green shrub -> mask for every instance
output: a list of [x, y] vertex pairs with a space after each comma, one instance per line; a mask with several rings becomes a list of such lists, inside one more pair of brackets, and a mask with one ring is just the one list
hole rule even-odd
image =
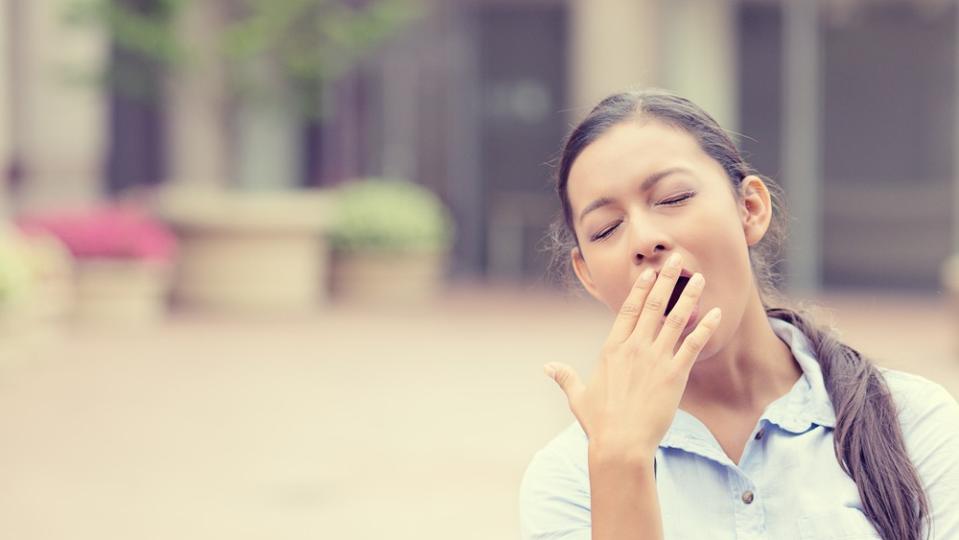
[[434, 251], [447, 249], [455, 236], [454, 224], [442, 202], [429, 190], [417, 184], [402, 180], [369, 179], [345, 183], [336, 189], [333, 202], [333, 213], [329, 236], [333, 247], [340, 250], [421, 251]]
[[22, 300], [29, 291], [33, 283], [33, 278], [23, 243], [19, 236], [12, 228], [0, 223], [0, 310]]

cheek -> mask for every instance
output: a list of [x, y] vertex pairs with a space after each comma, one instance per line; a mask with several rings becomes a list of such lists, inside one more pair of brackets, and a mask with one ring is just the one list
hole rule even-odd
[[694, 240], [690, 243], [689, 248], [707, 279], [707, 283], [703, 295], [704, 308], [720, 307], [723, 311], [723, 325], [739, 318], [752, 286], [753, 275], [749, 260], [748, 248], [742, 226], [735, 217], [725, 213], [716, 213], [710, 221], [704, 220], [704, 227], [698, 228]]
[[714, 271], [714, 278], [721, 278], [724, 286], [742, 284], [744, 280], [748, 281], [751, 271], [749, 263], [748, 246], [743, 227], [736, 214], [732, 212], [714, 212], [711, 216], [701, 221], [701, 226], [697, 228], [695, 244], [705, 266]]
[[602, 281], [597, 283], [598, 291], [601, 297], [602, 302], [608, 306], [611, 311], [618, 312], [631, 291], [632, 285], [629, 281], [629, 275], [627, 271], [621, 272], [612, 272], [612, 271], [601, 277]]

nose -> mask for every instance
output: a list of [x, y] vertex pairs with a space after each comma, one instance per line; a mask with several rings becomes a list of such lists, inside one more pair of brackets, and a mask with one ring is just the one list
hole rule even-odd
[[672, 248], [672, 244], [664, 230], [649, 222], [643, 223], [636, 220], [631, 223], [630, 228], [631, 255], [635, 264], [653, 263], [657, 260], [665, 257]]

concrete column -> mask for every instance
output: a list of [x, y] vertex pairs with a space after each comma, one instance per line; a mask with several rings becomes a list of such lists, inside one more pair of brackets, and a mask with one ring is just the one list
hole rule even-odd
[[663, 66], [665, 86], [696, 103], [712, 115], [724, 128], [735, 131], [738, 126], [738, 83], [735, 3], [730, 0], [671, 0], [664, 4], [665, 61]]
[[302, 177], [301, 164], [303, 160], [301, 118], [293, 88], [283, 78], [283, 74], [268, 62], [260, 61], [253, 68], [257, 89], [263, 92], [259, 95], [242, 98], [236, 103], [232, 147], [236, 149], [232, 155], [236, 168], [231, 179], [241, 188], [254, 190], [265, 189], [290, 189], [298, 186]]
[[784, 185], [793, 218], [786, 247], [787, 289], [799, 293], [815, 293], [821, 285], [822, 169], [819, 143], [821, 139], [820, 39], [817, 1], [783, 3], [784, 23], [783, 71], [784, 75], [784, 107], [782, 148], [785, 180]]
[[69, 80], [71, 71], [86, 73], [99, 71], [105, 59], [106, 37], [93, 29], [72, 27], [64, 21], [63, 14], [69, 0], [15, 0], [17, 4], [9, 29], [13, 28], [16, 46], [13, 60], [16, 71], [13, 92], [13, 106], [17, 112], [14, 130], [24, 176], [17, 203], [24, 208], [87, 204], [99, 198], [101, 189], [105, 136], [105, 94], [102, 88], [86, 83]]
[[9, 51], [11, 17], [10, 0], [0, 0], [0, 221], [9, 215], [8, 198], [8, 179], [7, 174], [10, 169], [12, 154], [11, 126], [10, 95], [9, 87], [13, 84], [9, 61], [10, 49]]
[[451, 207], [458, 225], [456, 250], [452, 272], [455, 277], [473, 278], [477, 276], [485, 265], [485, 197], [479, 159], [476, 149], [480, 147], [480, 119], [476, 107], [464, 107], [462, 103], [481, 103], [477, 44], [478, 36], [474, 18], [470, 17], [469, 9], [461, 2], [450, 2], [442, 13], [450, 30], [444, 34], [445, 46], [449, 56], [449, 74], [444, 117], [447, 123], [449, 158], [447, 162], [448, 194]]
[[[959, 284], [959, 43], [957, 43], [957, 47], [954, 53], [954, 100], [953, 137], [955, 149], [954, 153], [953, 170], [952, 178], [953, 182], [953, 210], [952, 214], [953, 222], [952, 236], [953, 244], [953, 251], [957, 267], [957, 284]], [[953, 21], [956, 26], [956, 32], [959, 33], [959, 7], [954, 9], [955, 16]]]
[[[385, 50], [381, 64], [383, 85], [382, 96], [383, 153], [382, 164], [383, 174], [387, 177], [413, 179], [418, 177], [416, 139], [414, 135], [418, 133], [417, 116], [417, 97], [418, 73], [410, 67], [417, 66], [416, 52], [409, 46], [410, 37], [400, 46]], [[442, 46], [441, 41], [430, 35], [436, 41], [433, 45]]]
[[570, 26], [571, 59], [570, 80], [572, 118], [583, 118], [589, 109], [609, 94], [645, 86], [661, 86], [663, 82], [663, 3], [659, 0], [570, 0]]
[[221, 2], [185, 2], [178, 24], [178, 30], [189, 57], [188, 64], [171, 75], [167, 96], [167, 135], [168, 139], [170, 182], [192, 186], [221, 186], [227, 183], [232, 173], [228, 166], [230, 139], [228, 135], [227, 110], [224, 67], [216, 58], [217, 37], [222, 18], [218, 8]]

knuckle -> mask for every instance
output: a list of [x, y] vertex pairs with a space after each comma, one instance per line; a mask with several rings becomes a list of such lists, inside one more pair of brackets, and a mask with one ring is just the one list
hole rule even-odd
[[695, 333], [693, 333], [686, 337], [685, 343], [692, 351], [697, 352], [705, 346], [706, 340], [705, 336]]
[[681, 268], [676, 268], [666, 267], [661, 271], [660, 276], [670, 278], [677, 278], [681, 273]]
[[706, 319], [703, 323], [704, 332], [710, 335], [717, 329], [719, 325], [719, 321], [714, 319]]
[[665, 305], [665, 300], [660, 297], [650, 297], [644, 304], [646, 310], [649, 311], [659, 312], [662, 311]]
[[705, 322], [705, 321], [700, 324], [700, 328], [697, 329], [701, 335], [704, 341], [708, 339], [711, 335], [715, 329], [715, 325], [710, 322]]
[[683, 292], [683, 296], [694, 298], [698, 298], [701, 294], [703, 292], [703, 288], [702, 284], [698, 284], [690, 283], [685, 288]]
[[674, 308], [667, 317], [664, 324], [670, 328], [676, 330], [680, 330], [684, 328], [686, 324], [686, 318], [683, 314], [678, 312], [677, 308]]
[[632, 290], [637, 291], [644, 291], [649, 289], [653, 284], [655, 280], [644, 281], [640, 279], [641, 280], [636, 280], [633, 284]]
[[646, 348], [637, 343], [631, 340], [625, 343], [621, 353], [624, 359], [633, 359], [642, 356]]
[[634, 315], [640, 313], [641, 308], [638, 304], [630, 302], [625, 302], [620, 309], [620, 312], [627, 315]]
[[669, 383], [673, 383], [681, 379], [683, 375], [682, 370], [676, 367], [672, 367], [666, 370], [666, 381]]

